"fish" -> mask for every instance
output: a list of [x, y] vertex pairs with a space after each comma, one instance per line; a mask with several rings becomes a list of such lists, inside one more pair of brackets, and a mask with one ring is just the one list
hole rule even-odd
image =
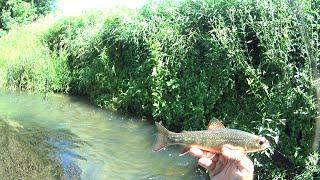
[[156, 142], [153, 148], [153, 151], [159, 151], [171, 145], [178, 144], [185, 146], [185, 147], [181, 155], [186, 154], [191, 147], [195, 147], [205, 151], [209, 151], [215, 153], [221, 153], [223, 145], [227, 145], [230, 149], [239, 150], [244, 153], [248, 153], [262, 151], [266, 149], [271, 147], [270, 142], [264, 137], [255, 135], [241, 130], [225, 128], [221, 121], [214, 121], [209, 123], [207, 130], [197, 131], [183, 131], [180, 133], [171, 132], [159, 123], [155, 122], [156, 127], [158, 131]]

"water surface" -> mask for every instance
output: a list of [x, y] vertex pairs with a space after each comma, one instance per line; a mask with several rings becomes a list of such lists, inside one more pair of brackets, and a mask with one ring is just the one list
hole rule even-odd
[[[62, 95], [52, 95], [47, 98], [45, 98], [40, 95], [32, 95], [24, 93], [16, 93], [0, 92], [0, 117], [14, 120], [23, 124], [34, 124], [54, 130], [61, 129], [67, 129], [77, 136], [86, 143], [70, 152], [61, 154], [59, 158], [62, 164], [68, 169], [68, 162], [73, 161], [81, 170], [81, 179], [185, 179], [206, 179], [207, 177], [196, 165], [196, 159], [187, 155], [179, 158], [179, 147], [171, 147], [166, 150], [159, 152], [152, 152], [155, 136], [155, 129], [153, 125], [138, 118], [133, 118], [116, 114], [93, 106], [84, 100], [74, 97]], [[58, 145], [63, 147], [63, 143]]]

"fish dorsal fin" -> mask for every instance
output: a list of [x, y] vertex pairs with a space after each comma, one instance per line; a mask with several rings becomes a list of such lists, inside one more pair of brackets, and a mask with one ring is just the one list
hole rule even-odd
[[216, 119], [214, 119], [210, 121], [208, 125], [208, 129], [207, 127], [208, 130], [221, 129], [222, 129], [226, 127], [222, 124], [222, 122]]

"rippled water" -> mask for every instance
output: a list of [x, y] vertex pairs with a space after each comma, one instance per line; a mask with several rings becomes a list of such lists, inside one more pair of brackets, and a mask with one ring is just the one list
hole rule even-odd
[[46, 100], [39, 95], [33, 95], [22, 93], [16, 93], [0, 92], [0, 117], [10, 118], [25, 124], [37, 124], [44, 127], [52, 129], [68, 129], [82, 140], [88, 142], [82, 146], [67, 154], [62, 154], [60, 158], [63, 164], [71, 159], [76, 163], [81, 170], [81, 178], [84, 179], [205, 179], [208, 177], [200, 171], [196, 164], [196, 159], [187, 155], [179, 158], [179, 147], [171, 147], [166, 150], [159, 152], [152, 152], [155, 136], [155, 130], [154, 125], [137, 118], [132, 118], [123, 116], [94, 107], [85, 101], [78, 98], [62, 95], [55, 95], [49, 96]]

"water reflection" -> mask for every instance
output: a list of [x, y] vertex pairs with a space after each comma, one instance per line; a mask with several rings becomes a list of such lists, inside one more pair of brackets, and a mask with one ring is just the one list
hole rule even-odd
[[[179, 147], [175, 147], [156, 153], [151, 151], [155, 136], [155, 127], [146, 122], [142, 122], [139, 118], [131, 118], [122, 116], [106, 111], [94, 107], [82, 100], [68, 96], [58, 95], [49, 96], [47, 100], [35, 95], [29, 95], [22, 93], [12, 93], [0, 92], [0, 116], [15, 119], [18, 123], [30, 124], [35, 123], [40, 126], [55, 130], [66, 129], [79, 138], [83, 143], [74, 143], [75, 147], [69, 148], [65, 151], [61, 151], [56, 155], [61, 163], [65, 173], [72, 175], [81, 172], [80, 178], [85, 179], [185, 179], [205, 179], [208, 177], [200, 171], [196, 165], [196, 160], [189, 156], [179, 157]], [[55, 147], [70, 147], [69, 141], [56, 141]]]

